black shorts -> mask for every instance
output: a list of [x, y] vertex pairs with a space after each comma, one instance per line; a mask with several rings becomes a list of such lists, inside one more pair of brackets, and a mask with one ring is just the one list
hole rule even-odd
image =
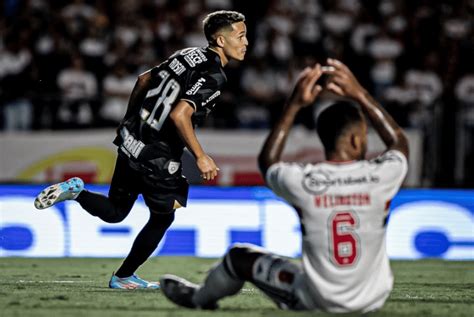
[[159, 173], [146, 173], [139, 169], [135, 169], [127, 157], [119, 154], [117, 159], [109, 193], [109, 198], [116, 204], [123, 206], [131, 206], [141, 193], [146, 204], [152, 212], [159, 213], [169, 213], [174, 211], [176, 200], [181, 206], [185, 207], [187, 203], [189, 185], [186, 179], [181, 173], [181, 167], [175, 169], [179, 162], [172, 160], [165, 161], [160, 167]]

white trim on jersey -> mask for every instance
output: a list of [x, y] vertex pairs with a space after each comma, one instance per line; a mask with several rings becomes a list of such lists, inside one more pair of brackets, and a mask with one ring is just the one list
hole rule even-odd
[[185, 101], [191, 105], [194, 109], [196, 111], [197, 111], [197, 107], [194, 101], [193, 101], [189, 99], [182, 98], [179, 100]]

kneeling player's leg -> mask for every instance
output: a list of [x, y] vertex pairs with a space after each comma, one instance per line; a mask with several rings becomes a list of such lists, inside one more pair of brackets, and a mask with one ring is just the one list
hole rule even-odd
[[214, 265], [209, 272], [205, 280], [203, 285], [198, 288], [193, 297], [193, 301], [197, 306], [204, 307], [214, 303], [225, 297], [234, 295], [240, 291], [245, 281], [250, 280], [252, 263], [261, 255], [258, 251], [254, 252], [246, 245], [240, 244], [236, 244], [226, 253], [222, 260]]
[[286, 258], [270, 253], [262, 248], [248, 244], [236, 244], [229, 251], [230, 258], [235, 275], [244, 280], [251, 282], [260, 289], [276, 303], [279, 308], [286, 309], [304, 309], [295, 293], [296, 290], [299, 286], [301, 279], [302, 270], [300, 266]]
[[185, 307], [192, 308], [213, 309], [217, 308], [217, 301], [227, 296], [231, 296], [237, 293], [242, 287], [246, 279], [237, 274], [246, 268], [238, 268], [237, 273], [233, 261], [233, 257], [241, 256], [244, 258], [240, 263], [246, 266], [255, 258], [255, 254], [251, 254], [248, 252], [241, 252], [240, 246], [234, 246], [222, 259], [211, 268], [203, 284], [201, 285], [194, 284], [182, 278], [172, 275], [163, 275], [160, 280], [163, 293], [167, 298], [176, 304]]
[[149, 220], [137, 236], [134, 242], [130, 252], [124, 261], [122, 265], [117, 271], [115, 275], [119, 277], [129, 277], [136, 271], [139, 266], [143, 264], [156, 249], [164, 234], [175, 218], [174, 212], [162, 214], [151, 212]]

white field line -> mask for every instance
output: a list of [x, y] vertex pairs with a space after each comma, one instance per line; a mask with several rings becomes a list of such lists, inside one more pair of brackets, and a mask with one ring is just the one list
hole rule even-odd
[[[96, 282], [92, 280], [76, 280], [78, 281], [70, 280], [19, 280], [16, 282], [20, 284], [25, 283], [51, 283], [62, 284], [89, 283]], [[256, 288], [245, 288], [241, 289], [242, 294], [243, 293], [254, 293], [258, 291], [258, 289]]]
[[82, 280], [78, 281], [66, 280], [20, 280], [16, 283], [50, 283], [65, 284], [84, 283], [88, 283], [95, 282], [92, 280]]

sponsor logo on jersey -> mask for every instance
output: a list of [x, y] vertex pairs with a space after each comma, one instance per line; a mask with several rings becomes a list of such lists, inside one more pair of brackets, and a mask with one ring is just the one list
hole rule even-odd
[[175, 58], [170, 62], [169, 67], [176, 75], [181, 75], [186, 69], [186, 67], [180, 62]]
[[327, 174], [321, 171], [314, 171], [306, 174], [303, 180], [303, 187], [309, 192], [316, 195], [319, 195], [323, 193], [331, 186], [350, 186], [373, 183], [379, 183], [380, 179], [378, 176], [374, 175], [355, 177], [350, 176], [342, 178], [332, 178]]
[[190, 67], [194, 67], [199, 64], [200, 64], [208, 59], [206, 57], [203, 53], [199, 48], [190, 48], [192, 49], [187, 49], [182, 51], [181, 54], [185, 56], [183, 57]]
[[120, 132], [121, 135], [124, 141], [120, 147], [120, 148], [126, 155], [130, 157], [130, 155], [134, 157], [134, 158], [138, 158], [139, 155], [143, 149], [145, 145], [144, 143], [139, 140], [135, 139], [132, 134], [130, 134], [128, 130], [124, 127], [123, 127]]
[[202, 102], [202, 106], [204, 106], [219, 96], [220, 96], [221, 93], [219, 89], [218, 91], [217, 91], [209, 97], [206, 101]]
[[197, 93], [197, 92], [202, 86], [206, 81], [207, 80], [201, 77], [197, 81], [190, 89], [186, 91], [186, 95], [193, 95]]
[[305, 175], [304, 179], [303, 180], [303, 188], [309, 192], [318, 195], [325, 192], [329, 186], [330, 185], [328, 185], [331, 181], [326, 173], [319, 171], [314, 171], [316, 172], [311, 172]]

